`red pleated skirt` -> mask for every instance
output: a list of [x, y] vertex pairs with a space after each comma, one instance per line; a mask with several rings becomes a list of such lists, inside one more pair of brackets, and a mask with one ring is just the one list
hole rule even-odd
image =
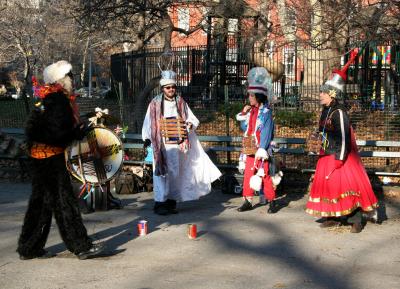
[[306, 212], [314, 216], [325, 217], [344, 216], [350, 214], [359, 207], [364, 211], [373, 211], [377, 206], [377, 199], [373, 191], [367, 174], [359, 156], [353, 132], [351, 129], [352, 144], [350, 153], [341, 168], [335, 170], [335, 155], [329, 155], [321, 156], [318, 161], [306, 208]]

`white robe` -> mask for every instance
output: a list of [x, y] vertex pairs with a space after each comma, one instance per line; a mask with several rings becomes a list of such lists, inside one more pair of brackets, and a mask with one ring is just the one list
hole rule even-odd
[[[166, 152], [166, 160], [168, 170], [166, 176], [153, 176], [154, 198], [155, 202], [163, 202], [169, 199], [180, 201], [185, 201], [196, 200], [202, 196], [208, 194], [211, 190], [211, 183], [220, 177], [221, 173], [209, 158], [203, 149], [194, 130], [198, 127], [199, 121], [187, 106], [187, 113], [188, 115], [187, 122], [193, 124], [193, 128], [189, 132], [189, 136], [190, 149], [185, 153], [179, 150], [179, 145], [171, 144], [165, 144]], [[151, 139], [151, 124], [150, 109], [148, 108], [143, 125], [142, 132], [142, 136], [143, 140], [147, 139]], [[176, 101], [164, 101], [164, 117], [174, 117], [178, 116]], [[155, 163], [153, 157], [153, 173], [155, 168]]]

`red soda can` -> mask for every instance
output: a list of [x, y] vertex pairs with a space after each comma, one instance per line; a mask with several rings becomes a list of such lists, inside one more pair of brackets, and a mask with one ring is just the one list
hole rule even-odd
[[188, 224], [188, 238], [191, 239], [196, 239], [197, 235], [197, 225], [195, 224]]
[[139, 236], [143, 236], [147, 235], [148, 229], [148, 225], [146, 220], [142, 220], [138, 222], [137, 226], [138, 230], [138, 234]]

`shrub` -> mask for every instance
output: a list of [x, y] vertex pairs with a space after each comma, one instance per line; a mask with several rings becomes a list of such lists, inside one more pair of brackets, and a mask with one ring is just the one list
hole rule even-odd
[[237, 114], [242, 110], [244, 106], [243, 102], [234, 102], [230, 103], [226, 104], [228, 105], [223, 104], [219, 105], [218, 110], [218, 112], [220, 112], [224, 114], [233, 119], [235, 119], [236, 114]]
[[293, 128], [302, 127], [312, 124], [314, 119], [315, 119], [315, 114], [311, 112], [304, 111], [290, 110], [277, 110], [274, 114], [275, 122], [276, 124]]

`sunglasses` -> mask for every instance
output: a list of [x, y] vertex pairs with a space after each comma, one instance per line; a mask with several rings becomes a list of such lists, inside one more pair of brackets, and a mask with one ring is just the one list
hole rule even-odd
[[163, 87], [167, 90], [172, 89], [176, 89], [176, 86], [165, 86]]

